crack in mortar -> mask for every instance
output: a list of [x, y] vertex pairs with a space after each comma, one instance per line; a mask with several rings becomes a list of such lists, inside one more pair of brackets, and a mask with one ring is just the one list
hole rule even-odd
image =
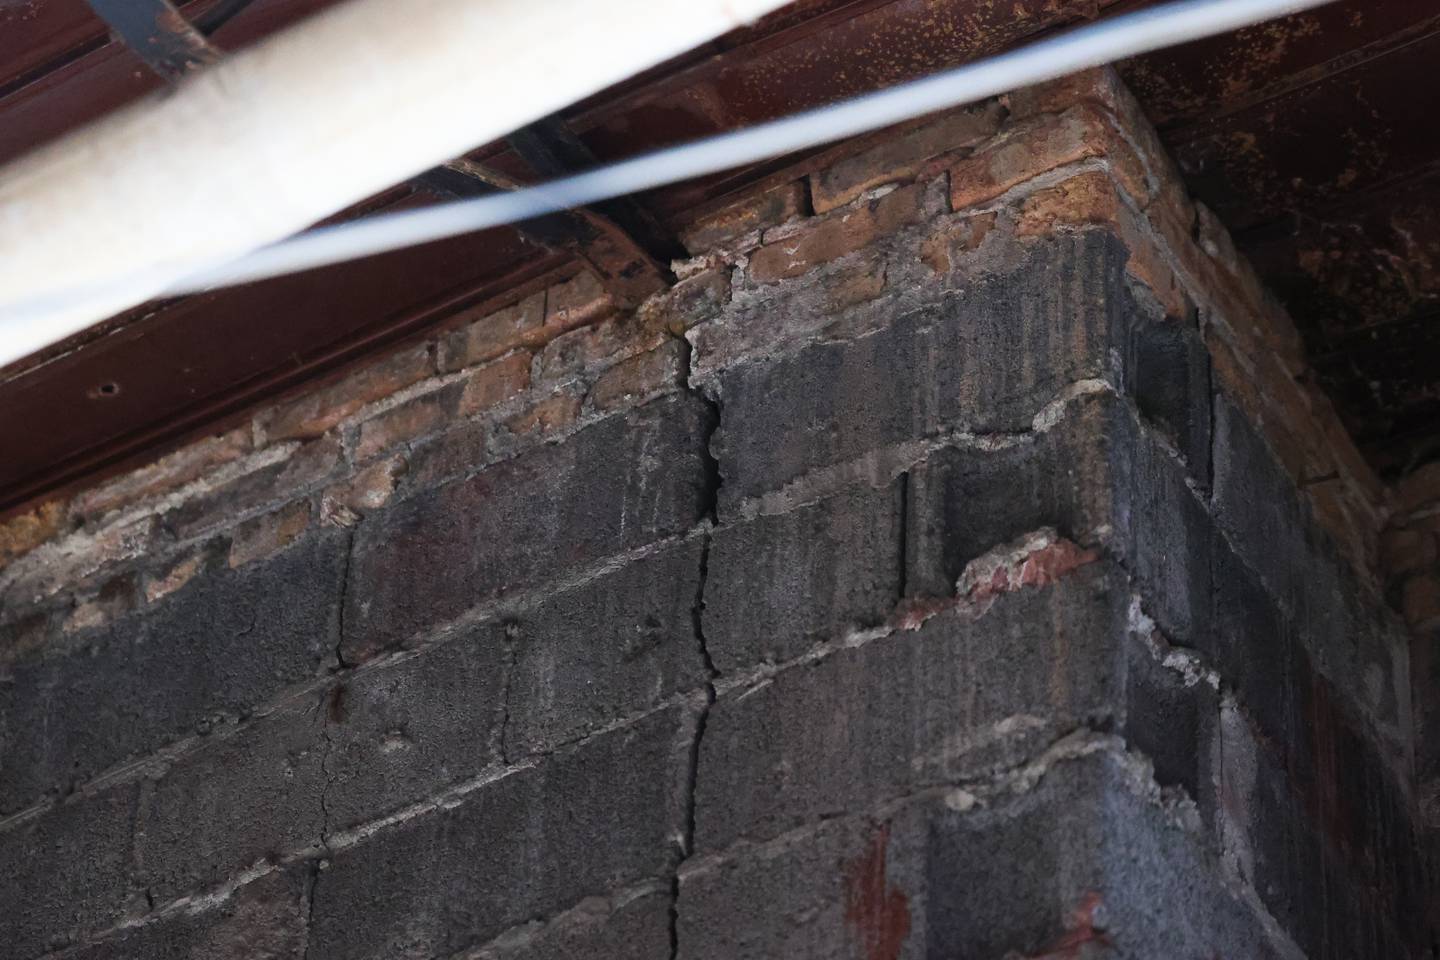
[[[680, 854], [670, 880], [669, 934], [670, 960], [679, 958], [679, 904], [681, 867], [692, 856], [695, 846], [697, 797], [701, 746], [710, 711], [717, 698], [716, 680], [719, 674], [709, 650], [703, 622], [712, 535], [707, 531], [701, 545], [697, 590], [691, 608], [692, 629], [705, 674], [704, 699], [695, 720], [695, 727], [687, 759], [684, 818]], [[718, 511], [720, 490], [723, 480], [718, 459], [714, 455], [712, 444], [721, 421], [722, 404], [690, 385], [689, 390], [706, 405], [711, 415], [703, 446], [703, 462], [705, 478], [705, 505], [711, 529], [719, 525]], [[693, 367], [693, 349], [687, 341], [681, 340], [688, 385]]]
[[503, 632], [504, 653], [502, 690], [497, 709], [496, 730], [492, 747], [505, 765], [513, 762], [509, 741], [509, 734], [511, 723], [511, 706], [514, 682], [521, 640], [521, 629], [519, 623], [513, 620], [505, 620]]
[[337, 613], [337, 634], [334, 648], [335, 664], [334, 670], [342, 670], [352, 666], [346, 660], [343, 653], [347, 638], [347, 623], [346, 614], [350, 592], [351, 571], [355, 548], [355, 534], [353, 527], [347, 536], [340, 580], [340, 594]]

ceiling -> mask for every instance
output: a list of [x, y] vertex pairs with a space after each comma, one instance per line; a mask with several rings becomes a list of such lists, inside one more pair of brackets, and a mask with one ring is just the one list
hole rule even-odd
[[[1440, 455], [1440, 107], [1434, 64], [1440, 57], [1440, 10], [1432, 0], [1344, 0], [1316, 12], [1128, 62], [1121, 67], [1183, 169], [1193, 193], [1216, 211], [1293, 314], [1305, 337], [1316, 376], [1376, 469], [1391, 478]], [[574, 265], [575, 249], [538, 228], [525, 234], [505, 228], [248, 286], [145, 305], [0, 372], [0, 512], [154, 456], [159, 449], [223, 426], [275, 395], [425, 329], [458, 307], [494, 299]], [[577, 105], [555, 121], [470, 154], [488, 169], [521, 182], [728, 129], [902, 81], [1007, 48], [1077, 22], [1149, 4], [1140, 0], [801, 0], [777, 14]], [[127, 45], [112, 38], [85, 0], [0, 0], [0, 162], [166, 84]], [[662, 264], [681, 250], [675, 238], [694, 212], [794, 162], [789, 158], [657, 191], [598, 211], [593, 222], [619, 225], [635, 256]], [[192, 24], [216, 24], [209, 39], [222, 50], [236, 50], [327, 5], [330, 0], [198, 0], [178, 5]], [[442, 177], [423, 177], [346, 211], [340, 218], [436, 201], [454, 192]]]

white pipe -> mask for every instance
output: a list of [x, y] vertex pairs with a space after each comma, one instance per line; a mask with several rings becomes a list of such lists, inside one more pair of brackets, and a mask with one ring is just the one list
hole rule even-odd
[[[183, 282], [167, 284], [167, 293], [180, 293], [266, 278], [435, 240], [672, 183], [888, 126], [923, 114], [1007, 92], [1083, 69], [1324, 5], [1334, 0], [1184, 0], [1103, 21], [996, 57], [830, 107], [640, 157], [538, 187], [402, 213], [385, 215], [311, 232], [236, 260], [191, 273]], [[30, 340], [76, 302], [95, 296], [97, 289], [72, 288], [0, 307], [0, 319], [10, 324], [0, 345], [0, 365], [20, 356], [10, 344], [11, 328]]]
[[157, 294], [200, 264], [226, 262], [302, 229], [336, 211], [688, 50], [790, 2], [777, 0], [348, 0], [221, 62], [180, 85], [41, 148], [0, 170], [0, 303], [25, 302], [65, 288], [90, 291], [50, 311], [44, 326], [31, 331], [7, 331], [0, 365]]

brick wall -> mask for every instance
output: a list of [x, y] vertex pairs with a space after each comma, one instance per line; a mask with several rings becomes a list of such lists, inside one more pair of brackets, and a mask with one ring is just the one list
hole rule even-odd
[[1191, 205], [1130, 98], [1109, 73], [1094, 73], [836, 147], [693, 221], [675, 287], [625, 312], [584, 272], [451, 319], [445, 330], [125, 476], [10, 518], [0, 533], [0, 937], [9, 956], [326, 958], [715, 957], [1421, 957], [1433, 938], [1429, 837], [1418, 827], [1410, 635], [1382, 598], [1379, 534], [1391, 504], [1307, 379], [1295, 332], [1206, 212]]

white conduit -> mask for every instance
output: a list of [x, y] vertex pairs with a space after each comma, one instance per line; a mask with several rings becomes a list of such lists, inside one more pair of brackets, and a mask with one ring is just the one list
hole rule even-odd
[[[942, 109], [976, 101], [1088, 68], [1324, 5], [1334, 0], [1184, 0], [1086, 26], [999, 56], [839, 104], [690, 144], [653, 153], [536, 187], [318, 229], [230, 262], [188, 274], [184, 281], [168, 285], [166, 293], [176, 294], [253, 281], [424, 243], [669, 184], [875, 130]], [[34, 330], [47, 329], [46, 343], [71, 331], [50, 329], [48, 318], [65, 313], [96, 292], [73, 289], [0, 307], [4, 341], [0, 343], [0, 365], [16, 358], [11, 337], [35, 346]]]
[[225, 263], [298, 232], [344, 208], [784, 6], [782, 0], [346, 0], [188, 77], [181, 83], [37, 149], [0, 170], [0, 305], [37, 301], [25, 310], [45, 322], [4, 330], [0, 365], [154, 296], [204, 266]]

